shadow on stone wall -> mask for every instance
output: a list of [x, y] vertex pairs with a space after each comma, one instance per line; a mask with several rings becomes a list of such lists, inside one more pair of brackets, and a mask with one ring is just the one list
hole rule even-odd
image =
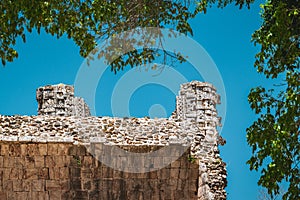
[[[0, 142], [1, 151], [0, 160], [0, 200], [23, 199], [49, 199], [53, 200], [64, 199], [83, 199], [124, 200], [128, 199], [133, 200], [170, 199], [197, 199], [198, 182], [199, 172], [199, 165], [188, 157], [189, 149], [179, 158], [174, 162], [161, 169], [145, 173], [129, 173], [115, 170], [106, 166], [93, 157], [87, 150], [85, 146], [77, 145], [70, 143], [32, 143]], [[160, 148], [156, 146], [123, 146], [123, 150], [130, 150], [136, 152], [145, 152], [154, 151]], [[156, 168], [156, 161], [152, 167]]]

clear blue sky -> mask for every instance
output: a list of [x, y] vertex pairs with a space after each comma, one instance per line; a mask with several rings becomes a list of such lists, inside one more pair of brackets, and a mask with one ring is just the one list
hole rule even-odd
[[[221, 148], [221, 154], [227, 164], [228, 176], [228, 184], [227, 191], [229, 200], [250, 200], [257, 199], [259, 189], [257, 185], [258, 173], [250, 172], [248, 167], [245, 163], [251, 154], [251, 149], [247, 146], [245, 129], [257, 118], [248, 106], [247, 98], [250, 88], [260, 85], [269, 85], [262, 75], [257, 74], [253, 66], [255, 54], [259, 49], [250, 42], [251, 34], [260, 26], [261, 20], [259, 15], [260, 9], [258, 5], [264, 1], [260, 0], [253, 4], [250, 10], [246, 9], [240, 10], [234, 6], [229, 6], [222, 10], [214, 8], [209, 9], [207, 15], [200, 15], [191, 22], [194, 33], [193, 38], [204, 47], [216, 64], [222, 76], [226, 90], [227, 102], [227, 114], [221, 135], [227, 140], [227, 144]], [[49, 35], [33, 33], [27, 36], [26, 45], [19, 41], [16, 46], [19, 53], [19, 58], [5, 66], [0, 68], [0, 115], [36, 115], [37, 105], [35, 98], [35, 89], [40, 86], [59, 83], [74, 84], [77, 71], [84, 59], [79, 56], [79, 49], [72, 41], [65, 38], [57, 39]], [[149, 108], [154, 104], [161, 104], [165, 107], [167, 115], [171, 114], [175, 105], [174, 94], [167, 89], [156, 85], [146, 85], [137, 90], [131, 97], [130, 102], [131, 116], [147, 116]], [[125, 72], [115, 75], [107, 70], [99, 82], [96, 98], [96, 107], [97, 115], [112, 115], [107, 103], [110, 98], [112, 87]], [[181, 70], [189, 80], [197, 79], [202, 80], [187, 68]]]

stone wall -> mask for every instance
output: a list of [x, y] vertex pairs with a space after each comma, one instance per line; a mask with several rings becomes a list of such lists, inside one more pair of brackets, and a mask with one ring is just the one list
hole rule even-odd
[[176, 109], [172, 117], [179, 119], [184, 122], [189, 129], [193, 129], [192, 133], [193, 139], [191, 143], [191, 155], [195, 156], [198, 159], [201, 176], [199, 178], [199, 191], [202, 195], [202, 199], [226, 199], [226, 194], [224, 188], [227, 184], [227, 179], [225, 168], [225, 164], [222, 160], [219, 154], [218, 144], [225, 141], [218, 133], [217, 126], [221, 126], [221, 118], [217, 116], [216, 104], [220, 104], [220, 96], [216, 93], [216, 89], [211, 84], [193, 81], [192, 82], [183, 84], [176, 99]]
[[[21, 199], [19, 200], [46, 199], [60, 200], [81, 199], [125, 200], [128, 199], [133, 200], [144, 199], [150, 200], [197, 199], [198, 179], [199, 172], [198, 165], [188, 160], [188, 151], [175, 161], [164, 168], [146, 173], [129, 173], [115, 170], [106, 166], [100, 162], [92, 155], [86, 151], [86, 147], [81, 145], [75, 145], [71, 143], [38, 143], [0, 142], [0, 199], [4, 200]], [[128, 146], [123, 149], [139, 152], [152, 151], [157, 150], [158, 146]], [[153, 168], [161, 159], [157, 158], [154, 163]], [[102, 148], [98, 146], [100, 152]], [[113, 157], [119, 155], [109, 155]]]
[[192, 140], [192, 135], [196, 134], [195, 130], [187, 127], [183, 130], [182, 123], [176, 120], [140, 118], [127, 118], [97, 117], [93, 116], [87, 117], [82, 117], [46, 116], [42, 115], [36, 116], [0, 116], [0, 140], [5, 141], [36, 142], [71, 142], [75, 144], [82, 143], [87, 143], [100, 141], [107, 145], [168, 145], [171, 143], [189, 144], [187, 143]]
[[[56, 199], [56, 195], [63, 199], [73, 198], [84, 199], [194, 199], [202, 200], [226, 199], [225, 188], [227, 184], [225, 164], [219, 156], [218, 144], [224, 142], [217, 132], [217, 126], [221, 126], [220, 119], [217, 115], [216, 104], [220, 102], [220, 97], [216, 94], [216, 90], [211, 84], [194, 81], [182, 85], [176, 100], [176, 108], [173, 114], [169, 119], [161, 118], [157, 119], [141, 118], [121, 118], [86, 116], [88, 112], [83, 100], [77, 105], [72, 86], [62, 85], [40, 87], [37, 91], [37, 99], [39, 103], [39, 116], [0, 116], [0, 139], [1, 147], [0, 170], [2, 188], [0, 194], [8, 199], [18, 199], [17, 196], [27, 195], [29, 199], [36, 199], [29, 195], [40, 195], [45, 198]], [[34, 165], [39, 165], [47, 171], [48, 177], [39, 176], [39, 172]], [[27, 169], [34, 174], [34, 182], [27, 180]], [[19, 174], [13, 179], [7, 174], [12, 174], [15, 167]], [[64, 181], [53, 179], [55, 173], [58, 173], [57, 177], [66, 176]], [[36, 192], [35, 183], [41, 183], [45, 186]], [[115, 148], [125, 150], [120, 152], [109, 150]], [[138, 152], [130, 157], [126, 152]], [[22, 185], [23, 189], [16, 189], [18, 183]], [[95, 144], [101, 153], [94, 151]], [[153, 152], [150, 158], [146, 152]], [[59, 161], [58, 169], [53, 169]], [[52, 167], [48, 162], [56, 163]], [[75, 167], [74, 162], [81, 166]], [[42, 155], [39, 149], [44, 149]], [[77, 170], [77, 176], [72, 171]], [[102, 172], [97, 174], [94, 170]], [[109, 165], [103, 168], [99, 166]], [[183, 177], [182, 173], [188, 175]], [[131, 172], [138, 172], [139, 175]], [[90, 164], [85, 164], [86, 160]], [[78, 185], [73, 187], [73, 183]]]

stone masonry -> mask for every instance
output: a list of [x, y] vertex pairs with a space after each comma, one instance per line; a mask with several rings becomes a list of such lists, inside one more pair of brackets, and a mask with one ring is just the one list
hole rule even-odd
[[36, 91], [36, 98], [38, 102], [38, 114], [41, 115], [64, 116], [78, 116], [83, 117], [90, 116], [90, 112], [88, 107], [82, 98], [78, 97], [74, 97], [74, 89], [72, 86], [61, 84], [56, 85], [48, 85], [43, 87], [39, 87]]
[[[194, 81], [182, 85], [176, 100], [176, 109], [169, 119], [163, 118], [153, 119], [147, 118], [130, 118], [102, 117], [90, 116], [89, 110], [82, 98], [74, 97], [74, 87], [62, 84], [37, 88], [38, 116], [0, 116], [0, 199], [94, 199], [112, 200], [117, 199], [137, 199], [152, 200], [168, 199], [183, 200], [187, 199], [208, 200], [222, 200], [227, 198], [225, 188], [227, 184], [225, 163], [221, 159], [219, 154], [218, 145], [225, 143], [216, 130], [220, 124], [220, 119], [217, 115], [216, 104], [220, 103], [220, 97], [216, 94], [216, 90], [211, 84]], [[141, 162], [148, 166], [148, 171], [141, 173], [135, 173], [117, 170], [102, 163], [98, 156], [105, 156], [109, 158], [117, 158], [116, 167], [126, 165], [133, 169], [140, 163], [132, 163], [125, 155], [116, 153], [106, 148], [117, 147], [128, 152], [135, 152]], [[143, 156], [148, 152], [157, 152], [169, 146], [168, 154], [157, 154], [150, 159]], [[178, 152], [184, 147], [184, 152]], [[174, 161], [169, 163], [169, 159]]]
[[176, 109], [173, 115], [176, 120], [176, 117], [187, 124], [185, 126], [195, 130], [190, 132], [192, 137], [191, 148], [191, 155], [195, 156], [198, 159], [200, 172], [198, 194], [202, 194], [202, 199], [221, 199], [226, 198], [226, 194], [224, 190], [224, 183], [226, 186], [226, 177], [225, 164], [221, 159], [219, 154], [218, 143], [221, 143], [225, 141], [218, 133], [216, 127], [221, 125], [221, 118], [217, 116], [216, 104], [220, 104], [220, 96], [216, 93], [216, 89], [210, 84], [193, 81], [193, 82], [181, 85], [179, 96], [176, 97]]

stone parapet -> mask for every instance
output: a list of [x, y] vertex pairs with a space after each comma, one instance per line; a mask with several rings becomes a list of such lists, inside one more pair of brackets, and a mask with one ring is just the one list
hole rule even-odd
[[69, 85], [61, 84], [51, 85], [40, 87], [36, 90], [36, 99], [38, 102], [38, 115], [62, 116], [79, 116], [81, 117], [90, 116], [90, 112], [88, 107], [82, 98], [74, 96], [74, 87]]

